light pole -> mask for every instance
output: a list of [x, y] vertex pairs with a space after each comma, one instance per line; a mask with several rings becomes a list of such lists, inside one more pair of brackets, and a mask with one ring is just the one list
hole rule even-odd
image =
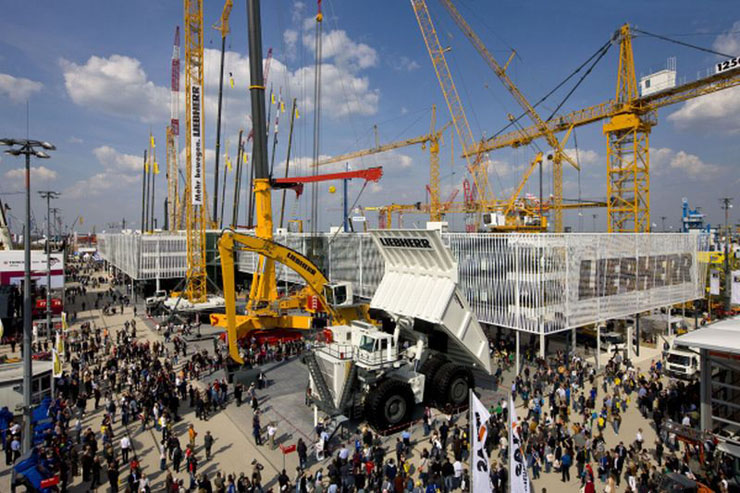
[[16, 156], [25, 155], [25, 188], [26, 200], [24, 242], [24, 292], [23, 325], [23, 395], [24, 399], [23, 412], [24, 421], [23, 428], [23, 454], [31, 450], [31, 401], [32, 379], [31, 348], [32, 326], [31, 299], [31, 260], [30, 247], [31, 243], [30, 232], [30, 159], [32, 155], [38, 158], [47, 159], [51, 157], [45, 152], [35, 148], [40, 147], [46, 150], [56, 150], [55, 146], [51, 143], [34, 140], [0, 138], [0, 145], [11, 146], [4, 153]]
[[54, 233], [55, 241], [59, 241], [59, 239], [62, 235], [61, 226], [61, 219], [57, 217], [57, 213], [61, 212], [60, 208], [55, 208], [51, 207], [50, 211], [53, 217]]
[[729, 313], [731, 306], [731, 279], [729, 263], [730, 248], [729, 247], [731, 233], [729, 227], [729, 211], [733, 206], [731, 202], [733, 199], [729, 197], [720, 198], [725, 215], [725, 238], [724, 259], [725, 281], [725, 310]]
[[53, 191], [40, 191], [38, 192], [47, 202], [47, 235], [46, 244], [47, 270], [46, 308], [46, 318], [47, 338], [51, 335], [52, 327], [51, 292], [51, 261], [50, 257], [51, 251], [51, 212], [50, 201], [59, 197], [60, 193]]

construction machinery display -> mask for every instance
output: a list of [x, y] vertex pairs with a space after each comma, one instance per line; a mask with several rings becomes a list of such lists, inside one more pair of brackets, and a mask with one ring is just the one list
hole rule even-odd
[[428, 230], [371, 231], [372, 237], [385, 262], [384, 275], [370, 303], [370, 313], [379, 325], [361, 320], [329, 326], [330, 342], [317, 346], [303, 358], [309, 370], [312, 401], [327, 414], [367, 420], [377, 428], [385, 430], [409, 423], [416, 404], [433, 404], [439, 408], [458, 409], [467, 405], [470, 390], [475, 386], [474, 371], [491, 372], [488, 340], [458, 285], [457, 263], [437, 232]]

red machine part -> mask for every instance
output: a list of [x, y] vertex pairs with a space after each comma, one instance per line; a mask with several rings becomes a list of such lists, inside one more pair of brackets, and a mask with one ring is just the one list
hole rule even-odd
[[377, 182], [383, 176], [382, 167], [373, 167], [362, 170], [342, 172], [310, 176], [279, 178], [271, 180], [275, 183], [282, 184], [303, 183], [307, 183], [346, 179], [361, 178], [367, 181]]

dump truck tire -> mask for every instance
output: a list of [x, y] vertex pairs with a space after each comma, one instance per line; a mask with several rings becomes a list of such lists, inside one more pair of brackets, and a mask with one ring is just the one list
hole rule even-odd
[[435, 403], [440, 407], [448, 405], [457, 408], [468, 404], [469, 396], [469, 390], [474, 387], [474, 378], [469, 368], [453, 363], [447, 363], [441, 367], [435, 375], [434, 386], [436, 393]]
[[447, 360], [440, 356], [432, 356], [424, 361], [424, 362], [419, 369], [419, 373], [424, 374], [425, 378], [424, 401], [428, 403], [432, 404], [436, 394], [435, 389], [435, 377], [440, 368], [447, 363]]
[[414, 404], [414, 400], [413, 393], [409, 385], [400, 381], [391, 379], [380, 383], [371, 393], [368, 397], [365, 412], [366, 417], [378, 430], [383, 430], [404, 424], [410, 420]]

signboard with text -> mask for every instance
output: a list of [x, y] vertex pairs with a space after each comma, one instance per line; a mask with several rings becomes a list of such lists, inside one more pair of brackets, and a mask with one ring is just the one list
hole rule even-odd
[[[25, 266], [23, 250], [11, 250], [9, 251], [0, 251], [0, 285], [8, 285], [12, 284], [19, 285], [23, 283]], [[46, 286], [47, 266], [47, 257], [45, 252], [35, 250], [31, 252], [31, 276], [38, 286]], [[50, 255], [51, 277], [51, 285], [52, 289], [62, 288], [64, 285], [64, 253], [54, 253]]]

